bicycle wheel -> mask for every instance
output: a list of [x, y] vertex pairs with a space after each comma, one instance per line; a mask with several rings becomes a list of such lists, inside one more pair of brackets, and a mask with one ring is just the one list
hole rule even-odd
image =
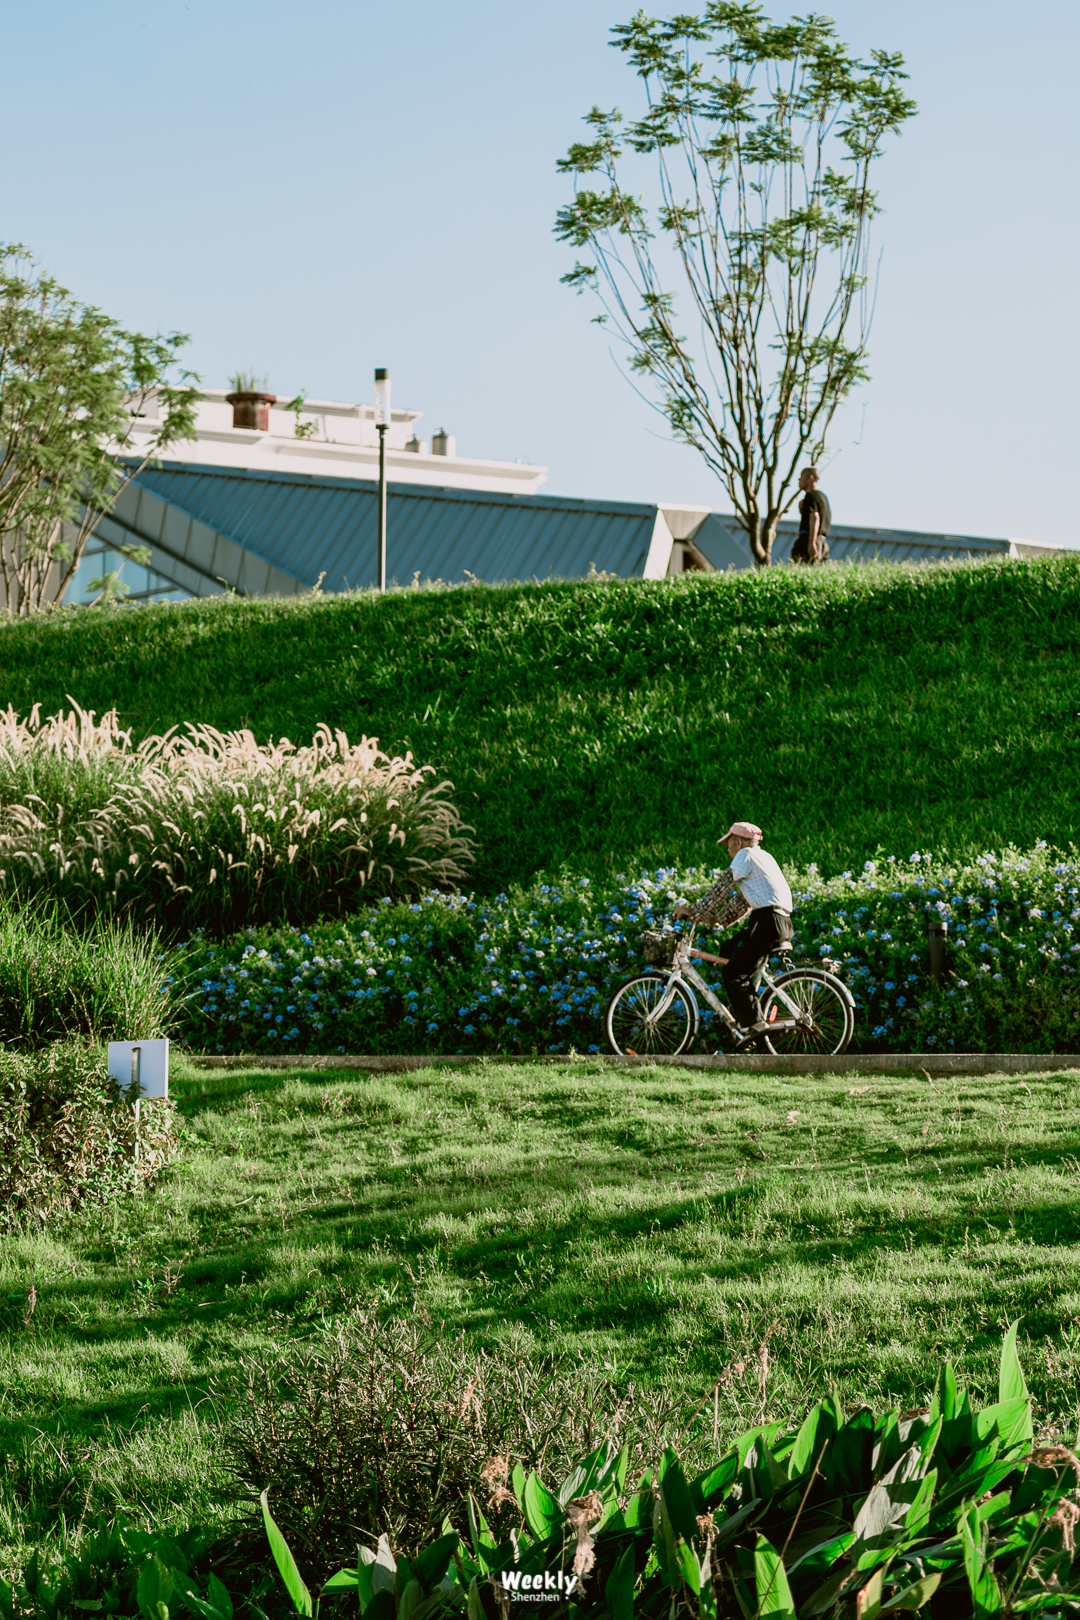
[[623, 983], [613, 994], [606, 1009], [604, 1026], [609, 1049], [617, 1055], [647, 1056], [680, 1054], [690, 1046], [696, 1032], [696, 1016], [693, 1002], [683, 986], [676, 984], [668, 1007], [656, 1019], [655, 1010], [666, 995], [667, 975], [645, 973]]
[[767, 1022], [791, 1019], [792, 1013], [775, 992], [781, 988], [804, 1022], [793, 1028], [780, 1029], [762, 1038], [766, 1049], [775, 1054], [821, 1054], [836, 1055], [843, 1052], [849, 1044], [854, 1028], [853, 1010], [836, 982], [828, 974], [812, 969], [794, 970], [781, 975], [762, 1001], [762, 1018]]

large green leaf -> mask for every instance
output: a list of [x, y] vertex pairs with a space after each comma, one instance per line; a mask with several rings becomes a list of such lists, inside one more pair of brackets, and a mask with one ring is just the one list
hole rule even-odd
[[[359, 1587], [359, 1570], [355, 1568], [344, 1568], [327, 1579], [321, 1589], [322, 1593], [346, 1591], [357, 1591]], [[362, 1612], [366, 1605], [362, 1602], [360, 1606]]]
[[309, 1620], [313, 1613], [312, 1597], [301, 1577], [290, 1549], [283, 1535], [270, 1514], [267, 1498], [267, 1492], [264, 1488], [260, 1496], [264, 1524], [273, 1557], [297, 1614]]
[[918, 1482], [918, 1489], [905, 1518], [903, 1527], [906, 1539], [910, 1540], [922, 1534], [928, 1522], [931, 1513], [938, 1476], [937, 1469], [933, 1469]]
[[635, 1563], [633, 1546], [629, 1546], [618, 1558], [605, 1584], [605, 1594], [610, 1620], [634, 1620]]
[[232, 1620], [233, 1614], [232, 1601], [226, 1587], [212, 1572], [209, 1577], [207, 1598], [203, 1599], [197, 1592], [185, 1588], [183, 1594], [185, 1602], [190, 1609], [203, 1620]]
[[1030, 1396], [1017, 1396], [978, 1411], [972, 1416], [976, 1433], [981, 1440], [986, 1440], [996, 1425], [1002, 1452], [1016, 1447], [1030, 1448], [1033, 1437], [1033, 1431]]
[[893, 1409], [879, 1418], [875, 1426], [872, 1460], [872, 1465], [875, 1477], [879, 1477], [894, 1465], [905, 1446], [900, 1434], [898, 1409]]
[[660, 1488], [664, 1507], [675, 1533], [688, 1542], [692, 1542], [697, 1530], [697, 1516], [694, 1503], [682, 1469], [674, 1452], [669, 1449], [665, 1453], [665, 1461]]
[[973, 1505], [970, 1512], [961, 1517], [960, 1528], [965, 1568], [972, 1600], [974, 1620], [987, 1620], [991, 1617], [1004, 1614], [1003, 1598], [985, 1553], [984, 1532]]
[[800, 1428], [787, 1459], [788, 1477], [793, 1480], [800, 1477], [814, 1465], [823, 1449], [836, 1435], [838, 1426], [832, 1402], [821, 1401], [809, 1413]]
[[[937, 1388], [935, 1392], [939, 1402], [940, 1414], [946, 1423], [953, 1420], [960, 1412], [960, 1400], [954, 1372], [951, 1362], [946, 1362], [939, 1375]], [[935, 1416], [932, 1402], [931, 1417]]]
[[414, 1561], [414, 1568], [419, 1578], [428, 1590], [438, 1585], [444, 1576], [459, 1545], [459, 1537], [455, 1531], [442, 1536], [420, 1553]]
[[856, 1595], [856, 1612], [861, 1620], [878, 1620], [882, 1612], [882, 1595], [885, 1572], [885, 1568], [878, 1568]]
[[425, 1595], [419, 1579], [414, 1578], [407, 1581], [398, 1597], [396, 1612], [396, 1620], [413, 1620], [425, 1601]]
[[653, 1501], [651, 1491], [641, 1492], [631, 1496], [619, 1515], [613, 1517], [621, 1518], [622, 1526], [628, 1529], [635, 1529], [640, 1526], [651, 1525], [653, 1513]]
[[769, 1498], [778, 1493], [786, 1493], [790, 1487], [787, 1471], [778, 1461], [774, 1454], [772, 1447], [764, 1437], [759, 1437], [747, 1455], [744, 1467], [739, 1477], [743, 1500], [751, 1497]]
[[883, 1617], [900, 1612], [916, 1611], [922, 1609], [941, 1583], [942, 1577], [941, 1572], [933, 1572], [895, 1594], [881, 1611]]
[[796, 1612], [786, 1573], [779, 1554], [768, 1540], [759, 1534], [756, 1543], [754, 1561], [759, 1620], [796, 1620]]
[[852, 1545], [855, 1539], [853, 1532], [848, 1531], [813, 1545], [801, 1554], [799, 1558], [787, 1566], [789, 1575], [797, 1569], [803, 1569], [807, 1573], [828, 1570]]
[[615, 1449], [610, 1441], [606, 1440], [579, 1463], [563, 1481], [558, 1490], [558, 1501], [564, 1508], [571, 1500], [586, 1494], [592, 1489], [602, 1483], [604, 1477], [610, 1470], [616, 1455]]
[[835, 1490], [843, 1494], [866, 1490], [872, 1478], [872, 1462], [874, 1431], [874, 1418], [869, 1408], [863, 1406], [838, 1431], [835, 1440], [826, 1453], [821, 1466], [823, 1474]]
[[943, 1432], [943, 1421], [940, 1416], [935, 1420], [930, 1422], [918, 1437], [917, 1442], [915, 1434], [909, 1432], [909, 1439], [919, 1444], [924, 1470], [928, 1468], [931, 1460], [934, 1456]]
[[853, 1527], [857, 1539], [851, 1550], [852, 1561], [858, 1569], [870, 1570], [892, 1558], [898, 1542], [910, 1538], [909, 1520], [914, 1512], [920, 1514], [924, 1524], [934, 1486], [918, 1476], [921, 1461], [918, 1445], [905, 1452], [886, 1476], [873, 1487], [859, 1508]]
[[696, 1597], [699, 1593], [701, 1585], [701, 1572], [699, 1562], [694, 1547], [680, 1537], [675, 1543], [675, 1562], [683, 1580]]
[[468, 1513], [470, 1530], [474, 1554], [482, 1572], [488, 1574], [495, 1568], [497, 1561], [497, 1545], [481, 1509], [470, 1491], [468, 1498]]
[[1015, 1399], [1030, 1401], [1030, 1393], [1020, 1364], [1016, 1347], [1016, 1340], [1020, 1323], [1018, 1319], [1009, 1326], [1002, 1347], [999, 1376], [999, 1402], [1003, 1403]]
[[545, 1540], [553, 1536], [564, 1521], [564, 1516], [558, 1502], [546, 1489], [535, 1472], [528, 1476], [522, 1498], [522, 1506], [528, 1527], [534, 1536]]
[[367, 1568], [370, 1578], [372, 1596], [381, 1591], [394, 1591], [397, 1569], [387, 1536], [383, 1534], [379, 1538], [374, 1555], [366, 1548], [359, 1548], [360, 1559]]
[[699, 1495], [706, 1509], [714, 1508], [722, 1502], [740, 1470], [741, 1462], [737, 1450], [733, 1450], [721, 1459], [720, 1463], [695, 1480], [692, 1488], [695, 1495]]
[[381, 1590], [374, 1594], [364, 1616], [364, 1620], [397, 1620], [397, 1608], [393, 1591]]
[[138, 1607], [145, 1620], [169, 1620], [169, 1605], [173, 1595], [174, 1585], [173, 1575], [166, 1564], [156, 1554], [143, 1567], [138, 1578], [136, 1592]]

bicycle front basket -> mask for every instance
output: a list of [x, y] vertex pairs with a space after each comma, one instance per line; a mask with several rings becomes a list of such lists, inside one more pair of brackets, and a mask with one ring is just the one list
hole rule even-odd
[[659, 933], [647, 931], [641, 936], [646, 963], [652, 966], [669, 968], [673, 965], [680, 942], [680, 936], [674, 933]]

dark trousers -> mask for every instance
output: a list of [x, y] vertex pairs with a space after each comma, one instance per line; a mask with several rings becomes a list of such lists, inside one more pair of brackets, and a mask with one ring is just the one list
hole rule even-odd
[[760, 908], [752, 910], [746, 924], [724, 947], [729, 960], [722, 970], [722, 977], [732, 1012], [743, 1029], [760, 1020], [761, 1010], [755, 983], [756, 976], [779, 944], [794, 937], [790, 915], [775, 908]]
[[792, 549], [790, 560], [792, 564], [799, 564], [811, 566], [827, 562], [830, 556], [827, 538], [819, 534], [818, 541], [818, 554], [813, 564], [808, 554], [809, 540], [808, 533], [800, 533]]

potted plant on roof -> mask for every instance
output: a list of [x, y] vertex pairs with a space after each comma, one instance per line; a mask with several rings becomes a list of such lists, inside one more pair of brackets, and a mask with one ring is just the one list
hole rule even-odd
[[266, 391], [267, 379], [258, 377], [252, 372], [237, 371], [229, 380], [231, 392], [226, 395], [226, 401], [233, 406], [233, 427], [268, 432], [270, 406], [276, 402], [277, 396]]

